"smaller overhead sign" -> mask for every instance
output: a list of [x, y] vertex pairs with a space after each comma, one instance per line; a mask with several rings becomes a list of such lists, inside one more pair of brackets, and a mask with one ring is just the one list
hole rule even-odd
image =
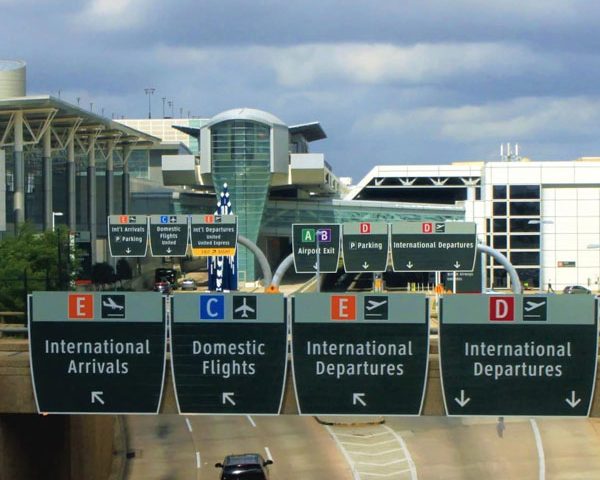
[[391, 227], [391, 241], [393, 268], [396, 272], [469, 271], [473, 271], [477, 249], [476, 224], [472, 222], [392, 222]]
[[340, 251], [340, 226], [337, 224], [293, 224], [292, 231], [293, 256], [295, 269], [297, 273], [315, 273], [318, 271], [324, 273], [333, 273], [337, 271], [338, 267]]
[[148, 239], [147, 215], [110, 215], [108, 218], [108, 237], [110, 253], [112, 257], [142, 257], [146, 255]]
[[388, 232], [389, 225], [384, 223], [356, 222], [343, 224], [342, 231], [343, 254], [344, 266], [345, 271], [354, 273], [363, 272], [384, 272], [387, 268], [389, 235]]
[[237, 215], [208, 215], [191, 215], [191, 228], [190, 226], [192, 251], [195, 256], [234, 256], [236, 251], [238, 233], [237, 228]]
[[187, 215], [151, 215], [149, 228], [150, 232], [150, 244], [152, 256], [171, 256], [180, 257], [185, 256], [188, 244], [188, 234], [189, 232]]

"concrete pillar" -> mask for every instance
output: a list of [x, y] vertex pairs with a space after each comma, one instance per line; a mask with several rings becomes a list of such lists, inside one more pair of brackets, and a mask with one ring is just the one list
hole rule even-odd
[[6, 231], [6, 167], [6, 158], [4, 149], [0, 148], [0, 231]]
[[122, 188], [122, 214], [128, 214], [129, 212], [130, 183], [130, 178], [128, 166], [128, 161], [131, 149], [130, 146], [125, 145], [123, 148], [123, 165]]
[[14, 201], [14, 217], [15, 227], [25, 222], [25, 170], [23, 148], [23, 111], [17, 111], [14, 115], [14, 173], [15, 185], [13, 197]]
[[90, 140], [88, 158], [87, 180], [88, 200], [88, 225], [90, 233], [91, 251], [91, 258], [92, 266], [97, 260], [96, 244], [97, 234], [97, 198], [96, 179], [95, 138], [92, 137]]
[[42, 144], [43, 145], [42, 154], [43, 196], [43, 222], [44, 230], [51, 230], [52, 226], [53, 201], [52, 196], [52, 175], [51, 140], [51, 130], [49, 127], [43, 135]]
[[113, 157], [114, 145], [114, 141], [111, 141], [108, 146], [108, 154], [107, 159], [105, 180], [106, 184], [106, 196], [105, 200], [106, 204], [106, 212], [107, 216], [114, 214], [114, 161]]
[[69, 230], [74, 233], [77, 229], [76, 218], [76, 176], [75, 153], [75, 135], [69, 140], [67, 147], [67, 200], [68, 220]]

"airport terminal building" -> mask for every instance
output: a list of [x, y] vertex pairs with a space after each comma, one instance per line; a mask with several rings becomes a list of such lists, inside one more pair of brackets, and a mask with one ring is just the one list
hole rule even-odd
[[[113, 214], [213, 213], [224, 182], [228, 184], [233, 211], [239, 216], [239, 233], [256, 243], [266, 254], [273, 268], [291, 252], [291, 223], [340, 223], [358, 221], [428, 220], [433, 221], [477, 221], [480, 240], [505, 254], [517, 268], [522, 282], [533, 288], [578, 284], [597, 289], [600, 272], [600, 158], [584, 158], [567, 161], [535, 161], [510, 155], [493, 162], [469, 162], [441, 165], [383, 165], [374, 168], [354, 186], [350, 180], [336, 175], [323, 154], [312, 150], [327, 135], [318, 121], [289, 126], [271, 113], [249, 108], [232, 109], [207, 118], [111, 119], [50, 95], [26, 95], [25, 63], [0, 61], [0, 233], [11, 234], [19, 223], [30, 222], [41, 230], [63, 223], [77, 236], [78, 246], [88, 257], [88, 264], [113, 260], [108, 253], [106, 237], [106, 215]], [[490, 259], [485, 260], [486, 286], [493, 288], [510, 287], [509, 280], [502, 267]], [[260, 275], [253, 258], [241, 247], [239, 261], [240, 281], [254, 281]]]

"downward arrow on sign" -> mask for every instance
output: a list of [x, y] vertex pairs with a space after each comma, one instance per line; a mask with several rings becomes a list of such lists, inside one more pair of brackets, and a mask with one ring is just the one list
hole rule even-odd
[[469, 403], [470, 399], [470, 397], [465, 398], [465, 394], [464, 390], [461, 389], [460, 394], [461, 392], [460, 399], [455, 397], [454, 399], [460, 407], [464, 407], [465, 406]]
[[572, 390], [571, 393], [571, 398], [566, 398], [565, 401], [572, 407], [570, 408], [575, 408], [581, 401], [581, 399], [580, 398], [576, 399], [576, 394], [574, 390]]
[[362, 268], [366, 270], [367, 269], [369, 268], [369, 264], [365, 261], [362, 266]]

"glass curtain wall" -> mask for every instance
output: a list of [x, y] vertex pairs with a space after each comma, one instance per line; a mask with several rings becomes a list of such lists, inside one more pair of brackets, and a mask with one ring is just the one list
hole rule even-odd
[[[228, 184], [233, 212], [238, 215], [238, 225], [239, 233], [256, 243], [262, 220], [270, 182], [270, 126], [258, 122], [245, 120], [229, 120], [214, 125], [211, 129], [211, 153], [213, 180], [217, 196], [222, 189], [224, 182]], [[240, 273], [240, 281], [256, 279], [254, 257], [244, 248], [238, 250], [238, 269]]]

